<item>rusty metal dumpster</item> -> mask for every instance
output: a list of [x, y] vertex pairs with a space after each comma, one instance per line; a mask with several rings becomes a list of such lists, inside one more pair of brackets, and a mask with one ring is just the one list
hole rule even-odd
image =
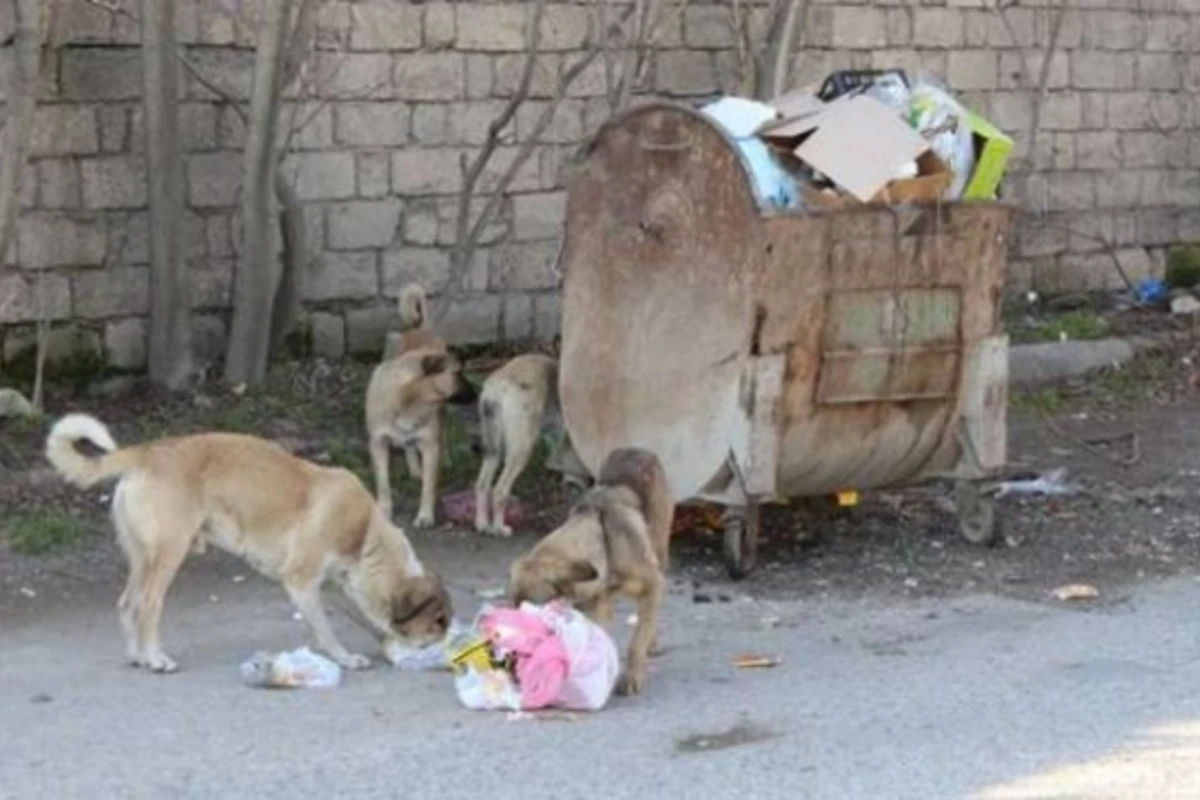
[[700, 113], [676, 104], [658, 103], [637, 108], [611, 120], [590, 142], [569, 188], [564, 265], [560, 390], [566, 432], [581, 462], [593, 475], [611, 448], [637, 445], [658, 453], [678, 501], [707, 500], [726, 506], [725, 555], [731, 574], [741, 576], [754, 567], [758, 537], [757, 508], [763, 502], [854, 490], [900, 487], [940, 478], [954, 481], [961, 531], [969, 540], [986, 544], [995, 534], [994, 508], [978, 484], [1004, 464], [1008, 338], [998, 332], [998, 315], [1011, 208], [995, 203], [947, 204], [928, 207], [867, 207], [811, 212], [773, 211], [759, 206], [743, 157], [722, 129]]

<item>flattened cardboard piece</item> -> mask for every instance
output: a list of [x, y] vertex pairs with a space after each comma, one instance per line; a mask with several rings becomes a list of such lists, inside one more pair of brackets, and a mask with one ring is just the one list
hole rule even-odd
[[811, 92], [804, 90], [796, 90], [783, 95], [775, 99], [769, 104], [777, 110], [777, 119], [766, 123], [760, 128], [759, 135], [765, 135], [770, 131], [787, 126], [797, 120], [822, 110], [826, 107], [826, 103], [818, 98]]
[[[891, 180], [870, 199], [870, 204], [900, 205], [907, 203], [925, 204], [940, 200], [953, 179], [953, 173], [931, 149], [916, 158], [919, 172], [917, 177]], [[808, 184], [801, 188], [806, 204], [814, 208], [834, 209], [856, 204], [856, 199], [830, 188], [821, 189]]]
[[861, 202], [869, 202], [894, 176], [898, 167], [915, 159], [929, 148], [929, 143], [897, 116], [894, 110], [867, 95], [848, 96], [843, 102], [830, 103], [824, 111], [814, 115], [811, 120], [814, 130], [794, 152], [796, 156], [824, 175]]

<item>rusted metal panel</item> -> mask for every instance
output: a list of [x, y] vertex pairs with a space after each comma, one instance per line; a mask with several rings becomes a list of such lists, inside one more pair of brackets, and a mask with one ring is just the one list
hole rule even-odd
[[966, 439], [976, 442], [987, 465], [1003, 458], [1003, 394], [997, 389], [1000, 344], [980, 344], [997, 333], [1006, 237], [1013, 209], [993, 204], [954, 204], [933, 208], [858, 208], [810, 213], [760, 212], [737, 148], [708, 119], [689, 109], [658, 102], [612, 119], [597, 135], [569, 188], [560, 382], [564, 419], [580, 459], [593, 472], [611, 447], [646, 446], [658, 453], [677, 497], [704, 496], [735, 503], [743, 493], [789, 496], [900, 485], [956, 468]]
[[1006, 461], [1007, 428], [1006, 424], [1008, 380], [1008, 336], [1003, 335], [983, 338], [971, 350], [966, 369], [962, 410], [962, 433], [964, 452], [958, 471], [961, 477], [981, 477], [989, 471], [1003, 467]]

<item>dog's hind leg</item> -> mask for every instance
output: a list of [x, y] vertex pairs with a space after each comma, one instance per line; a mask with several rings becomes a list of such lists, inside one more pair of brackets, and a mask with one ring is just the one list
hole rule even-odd
[[647, 678], [647, 664], [650, 649], [657, 637], [657, 618], [664, 591], [665, 581], [659, 578], [653, 580], [638, 600], [638, 621], [628, 649], [625, 673], [622, 677], [619, 686], [619, 692], [628, 695], [638, 694], [644, 689]]
[[422, 468], [418, 450], [415, 446], [407, 445], [403, 449], [406, 468], [410, 476], [415, 480], [420, 480]]
[[124, 504], [124, 484], [118, 484], [112, 504], [112, 516], [118, 542], [126, 558], [129, 572], [126, 583], [117, 603], [120, 626], [128, 660], [131, 665], [138, 667], [142, 650], [137, 628], [138, 600], [141, 586], [145, 576], [145, 557], [140, 542], [131, 527], [131, 522]]
[[136, 621], [138, 637], [141, 646], [140, 663], [154, 672], [170, 673], [177, 669], [176, 663], [162, 651], [160, 639], [160, 625], [165, 596], [173, 580], [191, 548], [192, 536], [179, 537], [170, 535], [160, 530], [144, 530], [148, 543], [144, 567], [144, 574], [137, 597]]
[[500, 467], [500, 458], [498, 454], [489, 453], [485, 451], [475, 486], [475, 516], [474, 527], [477, 532], [485, 533], [490, 532], [493, 518], [490, 512], [491, 505], [490, 500], [492, 484]]
[[389, 470], [390, 454], [390, 442], [386, 436], [378, 435], [371, 435], [369, 448], [375, 480], [377, 500], [380, 509], [385, 517], [390, 521], [392, 517], [392, 501]]
[[492, 533], [499, 536], [508, 537], [513, 534], [505, 519], [508, 500], [515, 482], [527, 465], [533, 453], [536, 442], [536, 434], [532, 440], [509, 444], [505, 452], [504, 464], [492, 492]]
[[414, 527], [421, 528], [433, 527], [434, 521], [434, 507], [436, 502], [441, 455], [440, 450], [441, 437], [440, 430], [436, 430], [420, 440], [420, 454], [422, 471], [420, 497], [418, 513], [413, 522]]

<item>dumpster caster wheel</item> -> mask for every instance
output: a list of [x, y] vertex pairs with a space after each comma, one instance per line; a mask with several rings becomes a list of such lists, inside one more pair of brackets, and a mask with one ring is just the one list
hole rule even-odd
[[735, 580], [740, 580], [749, 575], [756, 568], [759, 530], [758, 519], [758, 507], [754, 505], [735, 513], [727, 514], [724, 522], [723, 553], [728, 575]]
[[963, 481], [955, 485], [955, 503], [958, 516], [960, 533], [970, 543], [983, 546], [991, 545], [996, 541], [998, 533], [994, 499], [981, 493], [978, 484]]

